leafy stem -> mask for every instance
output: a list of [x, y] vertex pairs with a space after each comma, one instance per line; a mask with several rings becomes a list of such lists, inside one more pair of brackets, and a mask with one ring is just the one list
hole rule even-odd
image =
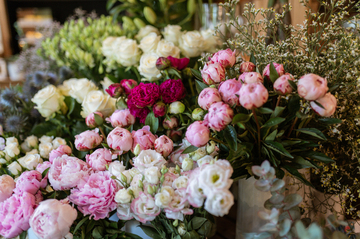
[[261, 155], [261, 143], [260, 126], [256, 113], [255, 109], [253, 107], [252, 111], [253, 115], [254, 116], [257, 127], [258, 140], [258, 144], [259, 158]]

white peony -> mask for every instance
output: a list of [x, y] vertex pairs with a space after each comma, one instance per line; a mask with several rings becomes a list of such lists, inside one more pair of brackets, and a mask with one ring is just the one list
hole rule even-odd
[[135, 40], [129, 39], [125, 38], [127, 39], [123, 39], [120, 41], [115, 41], [114, 44], [114, 57], [118, 63], [126, 67], [131, 66], [137, 65], [139, 59], [140, 53], [140, 51], [137, 44]]
[[53, 137], [44, 135], [40, 138], [39, 139], [40, 143], [52, 143], [53, 139]]
[[175, 194], [174, 189], [168, 186], [163, 186], [161, 189], [161, 191], [155, 195], [155, 203], [158, 207], [162, 208], [166, 208], [172, 200], [173, 195]]
[[12, 174], [15, 176], [19, 175], [21, 173], [22, 169], [19, 163], [15, 161], [14, 162], [8, 165], [7, 168], [11, 173]]
[[157, 46], [156, 53], [156, 54], [160, 56], [161, 57], [166, 57], [171, 56], [176, 58], [180, 58], [180, 50], [173, 42], [165, 41], [167, 40], [162, 40], [160, 41], [159, 42]]
[[19, 159], [18, 158], [18, 163], [19, 161], [20, 165], [29, 170], [34, 170], [37, 166], [38, 164], [43, 163], [43, 159], [41, 158], [39, 154], [28, 154], [23, 157]]
[[158, 35], [160, 34], [158, 29], [153, 26], [150, 25], [146, 25], [146, 26], [140, 29], [138, 33], [135, 37], [137, 40], [141, 40], [142, 39], [151, 33], [156, 33]]
[[53, 149], [57, 149], [60, 145], [67, 145], [66, 140], [60, 137], [57, 137], [52, 141]]
[[177, 25], [167, 25], [162, 32], [163, 35], [166, 41], [172, 42], [176, 45], [178, 45], [179, 41], [179, 39], [182, 33], [181, 30], [181, 26]]
[[102, 91], [96, 90], [98, 91], [92, 91], [88, 94], [86, 96], [82, 104], [82, 109], [81, 114], [83, 118], [85, 118], [91, 113], [96, 112], [100, 112], [106, 117], [110, 115], [115, 111], [115, 107], [116, 99], [112, 98], [108, 95], [107, 94], [105, 95]]
[[152, 32], [153, 33], [150, 33], [141, 40], [139, 46], [144, 53], [146, 53], [155, 52], [156, 50], [161, 37], [162, 36], [158, 36], [156, 33]]
[[36, 93], [32, 100], [36, 105], [36, 107], [35, 107], [44, 118], [48, 118], [54, 114], [55, 113], [60, 111], [60, 110], [64, 113], [67, 111], [66, 106], [64, 102], [64, 96], [61, 94], [59, 89], [58, 89], [53, 85], [49, 85], [47, 86]]
[[212, 214], [212, 215], [221, 217], [227, 214], [234, 203], [234, 198], [231, 192], [228, 190], [222, 189], [224, 190], [216, 190], [211, 193], [211, 194], [207, 195], [207, 198], [205, 204], [205, 210]]
[[118, 203], [122, 203], [120, 204], [126, 203], [130, 203], [132, 198], [131, 194], [130, 194], [128, 189], [122, 188], [124, 189], [121, 189], [117, 192], [115, 196], [115, 201]]
[[52, 143], [40, 143], [39, 146], [39, 152], [41, 156], [42, 157], [48, 159], [49, 157], [49, 153], [53, 150], [53, 146]]
[[139, 155], [133, 159], [134, 165], [140, 172], [144, 172], [146, 168], [155, 167], [157, 167], [159, 170], [166, 162], [166, 161], [161, 154], [158, 153], [154, 150], [142, 150]]
[[156, 167], [149, 167], [151, 168], [146, 168], [144, 172], [145, 180], [150, 183], [153, 184], [158, 184], [159, 180], [159, 179], [161, 176], [161, 174], [158, 168]]
[[148, 54], [143, 54], [140, 59], [140, 64], [138, 68], [140, 74], [144, 76], [148, 81], [154, 81], [161, 77], [161, 73], [160, 72], [156, 67], [156, 62], [159, 57], [156, 53], [146, 53]]
[[79, 79], [72, 78], [63, 82], [63, 85], [59, 87], [61, 90], [62, 94], [66, 96], [70, 96], [76, 100], [77, 102], [81, 104], [86, 96], [90, 91], [96, 90], [98, 89], [96, 85], [91, 81], [85, 78]]
[[189, 58], [191, 57], [195, 57], [200, 56], [204, 42], [204, 39], [200, 32], [196, 31], [189, 31], [182, 34], [179, 39], [179, 46], [181, 50], [181, 52], [184, 56]]
[[202, 51], [210, 52], [211, 53], [215, 53], [217, 48], [219, 45], [219, 39], [216, 35], [215, 37], [215, 31], [212, 29], [208, 29], [206, 30], [202, 30], [201, 32], [202, 38], [203, 36], [204, 41], [202, 49]]

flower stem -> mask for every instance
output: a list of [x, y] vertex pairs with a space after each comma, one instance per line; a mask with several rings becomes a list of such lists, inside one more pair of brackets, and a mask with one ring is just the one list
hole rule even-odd
[[259, 157], [261, 156], [261, 141], [260, 128], [260, 124], [259, 124], [255, 109], [253, 107], [252, 111], [253, 115], [254, 116], [257, 127], [258, 139], [258, 143], [257, 141], [258, 145]]
[[104, 132], [102, 127], [100, 127], [102, 126], [98, 127], [101, 133], [104, 138], [105, 139], [103, 139], [105, 143], [107, 143], [106, 136]]
[[228, 145], [224, 142], [220, 140], [213, 137], [210, 137], [210, 140], [212, 140], [216, 142], [227, 146]]
[[279, 106], [281, 99], [281, 95], [279, 95], [277, 100], [276, 107], [275, 108]]
[[298, 117], [296, 117], [291, 127], [287, 136], [287, 138], [289, 138], [291, 134], [298, 119]]
[[193, 83], [190, 77], [189, 76], [188, 80], [190, 88], [192, 95], [193, 96], [195, 96], [195, 92], [192, 84]]

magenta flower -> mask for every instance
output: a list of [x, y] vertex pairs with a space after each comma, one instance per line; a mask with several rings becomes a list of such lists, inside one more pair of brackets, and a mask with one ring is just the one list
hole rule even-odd
[[164, 103], [169, 104], [173, 102], [178, 101], [184, 98], [186, 94], [186, 90], [183, 84], [181, 79], [176, 80], [174, 79], [169, 79], [165, 81], [160, 85], [160, 90], [162, 99]]
[[132, 89], [138, 85], [138, 84], [135, 80], [131, 79], [124, 79], [120, 81], [120, 83], [125, 92], [126, 95], [129, 95]]
[[138, 108], [131, 99], [128, 99], [127, 104], [131, 114], [136, 117], [140, 119], [140, 123], [145, 123], [146, 118], [148, 114], [150, 111], [147, 107], [143, 108]]
[[116, 98], [120, 97], [124, 92], [124, 89], [122, 87], [120, 83], [113, 83], [115, 84], [111, 84], [108, 89], [105, 90], [111, 97]]
[[158, 85], [154, 83], [150, 83], [144, 84], [146, 83], [140, 83], [140, 84], [132, 89], [130, 94], [129, 95], [128, 99], [132, 101], [138, 108], [142, 108], [146, 107], [151, 106], [160, 98], [160, 89]]
[[168, 56], [167, 59], [170, 60], [171, 64], [171, 66], [179, 70], [181, 70], [185, 68], [186, 68], [190, 61], [190, 59], [188, 58], [175, 58], [171, 56]]
[[156, 103], [153, 106], [153, 110], [155, 117], [161, 117], [165, 115], [166, 113], [166, 105], [162, 102], [160, 101]]

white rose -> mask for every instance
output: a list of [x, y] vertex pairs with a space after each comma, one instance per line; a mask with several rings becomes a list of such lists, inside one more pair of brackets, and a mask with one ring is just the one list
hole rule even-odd
[[130, 209], [131, 204], [129, 203], [127, 204], [119, 204], [117, 208], [117, 215], [120, 220], [131, 220], [133, 218], [133, 214], [131, 212], [131, 207]]
[[122, 65], [127, 67], [137, 65], [139, 59], [140, 53], [140, 51], [137, 44], [135, 40], [129, 39], [125, 39], [117, 43], [115, 43], [114, 50], [114, 56], [117, 62]]
[[36, 93], [32, 100], [36, 105], [36, 107], [35, 107], [44, 118], [48, 118], [53, 114], [60, 111], [61, 110], [64, 112], [62, 113], [66, 112], [66, 106], [64, 102], [64, 97], [57, 88], [53, 85], [49, 85], [47, 86]]
[[19, 146], [15, 144], [9, 144], [5, 147], [4, 151], [6, 155], [7, 156], [9, 157], [7, 158], [13, 158], [20, 154]]
[[62, 94], [67, 95], [65, 96], [70, 96], [76, 100], [77, 102], [81, 104], [88, 93], [99, 88], [91, 81], [85, 78], [79, 79], [72, 78], [63, 82], [63, 87], [61, 88]]
[[132, 198], [132, 197], [129, 192], [128, 189], [122, 188], [124, 189], [120, 189], [116, 194], [115, 197], [115, 201], [118, 203], [130, 203]]
[[52, 143], [53, 139], [53, 137], [52, 136], [48, 136], [44, 135], [39, 139], [40, 143]]
[[43, 161], [39, 154], [28, 154], [23, 157], [19, 159], [18, 160], [19, 163], [25, 168], [29, 170], [34, 170], [37, 166], [38, 164], [43, 163]]
[[5, 158], [0, 158], [0, 164], [5, 164], [7, 161]]
[[83, 118], [85, 118], [91, 113], [96, 112], [100, 112], [106, 117], [112, 114], [115, 110], [115, 106], [116, 100], [108, 95], [105, 95], [102, 91], [96, 90], [98, 91], [92, 91], [88, 94], [86, 96], [82, 104], [82, 110], [81, 114]]
[[189, 158], [185, 158], [182, 162], [182, 166], [181, 164], [183, 170], [186, 171], [192, 170], [194, 165], [194, 164], [193, 160]]
[[139, 46], [144, 53], [146, 53], [155, 52], [156, 50], [161, 37], [162, 36], [159, 36], [155, 33], [149, 33], [148, 35], [141, 40]]
[[166, 208], [172, 200], [172, 198], [174, 194], [174, 189], [168, 186], [163, 186], [161, 189], [161, 191], [155, 195], [155, 203], [158, 207], [162, 208]]
[[105, 90], [109, 88], [110, 84], [111, 85], [115, 83], [112, 81], [107, 77], [105, 77], [103, 81], [100, 81], [101, 84], [103, 89], [105, 92], [106, 94], [106, 91]]
[[102, 43], [102, 52], [104, 56], [108, 57], [112, 56], [113, 52], [113, 44], [117, 38], [118, 37], [114, 37], [110, 36], [111, 37], [107, 37]]
[[216, 52], [216, 49], [219, 45], [219, 39], [216, 35], [215, 37], [215, 31], [211, 29], [206, 29], [208, 30], [202, 30], [201, 33], [202, 37], [203, 35], [204, 41], [202, 51], [204, 51], [214, 53]]
[[7, 166], [7, 168], [11, 173], [12, 174], [15, 176], [19, 175], [21, 173], [22, 169], [19, 163], [15, 161], [14, 162]]
[[149, 167], [151, 168], [146, 168], [144, 172], [145, 180], [152, 184], [157, 184], [159, 181], [160, 176], [161, 178], [161, 174], [158, 168], [156, 167]]
[[24, 150], [27, 152], [34, 148], [36, 148], [38, 145], [38, 138], [36, 136], [32, 135], [30, 136], [28, 136], [25, 140], [22, 145], [22, 149], [24, 144], [24, 147], [27, 149], [29, 150]]
[[6, 145], [14, 144], [18, 146], [19, 145], [18, 141], [16, 137], [8, 137], [10, 138], [6, 138]]
[[154, 81], [161, 77], [161, 73], [160, 72], [156, 67], [156, 62], [159, 57], [156, 53], [146, 53], [148, 54], [143, 54], [140, 59], [140, 64], [138, 68], [140, 74], [144, 76], [148, 81]]
[[49, 153], [53, 150], [53, 146], [52, 143], [40, 143], [39, 146], [39, 150], [41, 157], [48, 159], [49, 157]]
[[229, 213], [230, 208], [231, 208], [234, 203], [234, 198], [231, 192], [228, 190], [222, 189], [224, 190], [217, 190], [213, 191], [210, 195], [207, 195], [207, 198], [205, 203], [205, 207], [204, 207], [206, 211], [215, 216], [221, 217]]
[[60, 145], [67, 145], [66, 140], [60, 137], [57, 137], [52, 141], [53, 149], [57, 149]]
[[167, 25], [162, 32], [163, 35], [166, 41], [168, 41], [172, 42], [176, 45], [178, 45], [179, 41], [179, 39], [182, 33], [181, 32], [181, 26], [177, 25]]
[[39, 151], [36, 149], [34, 149], [28, 152], [25, 153], [27, 154], [39, 154]]
[[173, 183], [172, 187], [176, 189], [185, 188], [187, 187], [188, 183], [188, 177], [185, 176], [181, 176], [179, 177], [173, 181]]
[[210, 164], [215, 162], [215, 160], [212, 156], [208, 155], [205, 156], [201, 158], [197, 161], [198, 166], [200, 167], [205, 164]]
[[110, 173], [112, 175], [118, 178], [122, 177], [121, 176], [121, 174], [124, 170], [125, 172], [125, 167], [122, 162], [118, 161], [114, 161], [109, 164], [108, 170]]
[[188, 31], [180, 36], [179, 41], [179, 46], [181, 50], [181, 52], [184, 56], [189, 58], [191, 57], [195, 57], [200, 56], [200, 55], [202, 51], [202, 47], [204, 43], [204, 39], [200, 33], [201, 32], [195, 31]]
[[158, 29], [153, 26], [149, 25], [146, 25], [146, 26], [140, 29], [138, 33], [135, 37], [136, 39], [140, 41], [141, 39], [145, 37], [151, 33], [156, 33], [158, 35], [160, 34]]
[[209, 164], [204, 167], [200, 172], [198, 177], [199, 183], [199, 187], [203, 189], [205, 195], [207, 195], [214, 191], [222, 189], [229, 189], [231, 185], [233, 180], [230, 179], [230, 178], [232, 174], [232, 169], [218, 166], [220, 165], [213, 164]]
[[31, 148], [29, 148], [28, 144], [25, 142], [23, 142], [20, 146], [23, 152], [27, 152], [31, 150]]
[[158, 153], [154, 150], [142, 150], [139, 155], [133, 159], [134, 165], [140, 172], [144, 172], [146, 168], [155, 167], [157, 167], [159, 170], [166, 162], [166, 161], [161, 154]]
[[158, 55], [161, 57], [166, 57], [171, 56], [176, 58], [180, 58], [180, 49], [172, 42], [167, 41], [165, 40], [161, 40], [158, 44], [157, 46], [156, 53]]

